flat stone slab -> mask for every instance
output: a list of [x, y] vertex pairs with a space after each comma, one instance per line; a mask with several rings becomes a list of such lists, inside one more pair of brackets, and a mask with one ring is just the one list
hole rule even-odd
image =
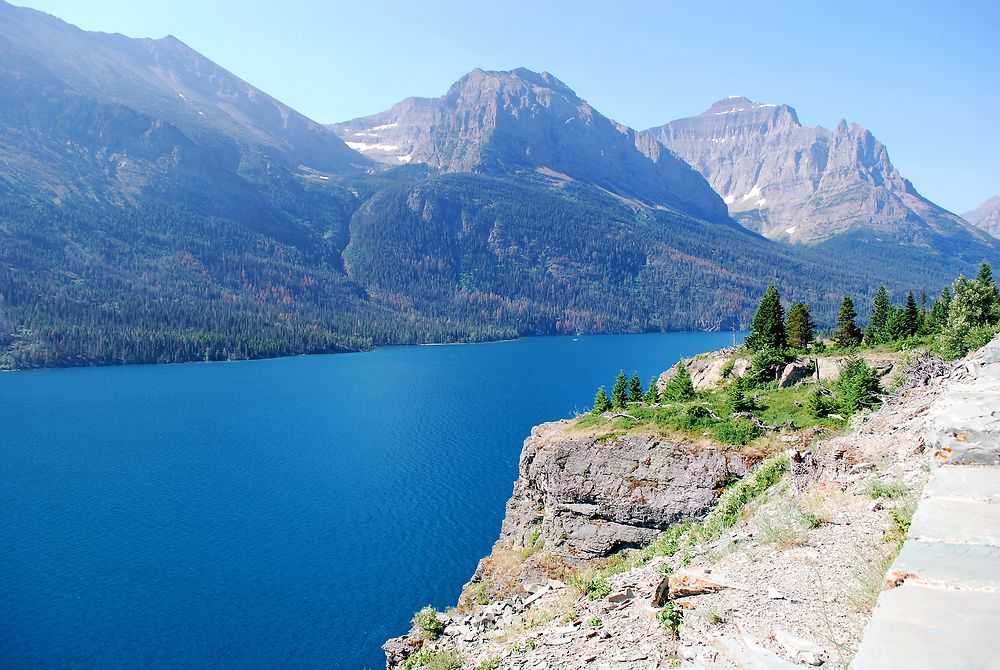
[[984, 350], [985, 356], [985, 362], [987, 365], [992, 364], [1000, 364], [1000, 336], [998, 336], [985, 346]]
[[850, 667], [856, 670], [887, 670], [891, 669], [922, 670], [983, 670], [1000, 668], [1000, 639], [997, 616], [1000, 611], [1000, 594], [975, 591], [950, 590], [905, 583], [899, 587], [882, 593], [875, 614], [869, 624], [857, 654]]
[[909, 541], [982, 544], [1000, 547], [1000, 505], [974, 501], [939, 498], [926, 498], [920, 502], [912, 520], [907, 539]]
[[890, 576], [896, 579], [905, 576], [907, 584], [912, 582], [945, 588], [1000, 592], [1000, 547], [974, 544], [951, 544], [940, 542], [931, 543], [908, 541], [890, 569]]
[[923, 493], [924, 497], [933, 497], [986, 502], [1000, 505], [1000, 469], [970, 466], [949, 466], [938, 469], [931, 480], [926, 486]]

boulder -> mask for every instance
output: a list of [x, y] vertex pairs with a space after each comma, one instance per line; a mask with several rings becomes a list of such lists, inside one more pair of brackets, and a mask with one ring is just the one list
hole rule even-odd
[[712, 577], [706, 569], [688, 569], [679, 571], [668, 576], [668, 594], [670, 599], [692, 596], [716, 592], [731, 586]]
[[779, 388], [787, 388], [811, 379], [814, 372], [814, 365], [810, 362], [800, 361], [796, 361], [786, 365], [780, 375], [778, 384]]
[[[724, 350], [684, 360], [684, 364], [692, 378], [693, 385], [698, 391], [716, 388], [724, 380], [723, 372], [732, 359], [733, 349]], [[741, 377], [745, 375], [751, 364], [750, 360], [746, 358], [739, 358], [733, 361], [730, 376]], [[658, 387], [662, 389], [676, 373], [677, 363], [661, 374], [657, 381]]]

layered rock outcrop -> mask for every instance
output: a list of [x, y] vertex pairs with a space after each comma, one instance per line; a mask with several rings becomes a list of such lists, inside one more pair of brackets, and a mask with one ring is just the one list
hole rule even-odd
[[610, 440], [567, 428], [567, 421], [538, 425], [524, 444], [518, 478], [506, 510], [500, 541], [516, 548], [543, 542], [546, 549], [568, 559], [592, 559], [610, 555], [622, 549], [641, 547], [653, 541], [663, 530], [686, 519], [697, 519], [711, 508], [724, 484], [746, 473], [747, 462], [739, 453], [695, 444], [684, 444], [651, 434], [626, 435]]

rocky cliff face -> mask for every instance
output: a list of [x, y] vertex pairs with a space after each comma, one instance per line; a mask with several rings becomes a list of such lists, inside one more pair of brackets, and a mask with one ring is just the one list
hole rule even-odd
[[890, 239], [914, 246], [946, 248], [966, 243], [991, 244], [987, 237], [955, 215], [924, 199], [892, 164], [885, 146], [863, 127], [843, 121], [833, 130], [803, 127], [794, 109], [786, 105], [756, 103], [742, 96], [717, 101], [705, 113], [649, 129], [644, 134], [664, 144], [702, 173], [725, 201], [734, 217], [742, 224], [773, 239], [797, 242], [819, 242], [850, 231], [864, 231], [885, 240]]
[[990, 198], [974, 210], [967, 212], [962, 215], [966, 220], [989, 233], [995, 237], [1000, 237], [1000, 196], [995, 196]]
[[408, 98], [385, 112], [329, 126], [351, 146], [368, 157], [390, 165], [421, 162], [452, 172], [510, 173], [527, 171], [540, 173], [556, 181], [577, 180], [598, 186], [618, 195], [675, 210], [701, 219], [728, 222], [726, 207], [701, 176], [663, 146], [600, 114], [565, 84], [547, 72], [537, 73], [522, 68], [507, 72], [474, 70], [454, 84], [442, 98]]
[[636, 548], [651, 543], [663, 530], [686, 519], [697, 519], [711, 507], [724, 483], [746, 472], [746, 461], [738, 454], [700, 445], [676, 443], [657, 435], [626, 435], [614, 440], [600, 439], [583, 431], [566, 430], [566, 421], [537, 426], [524, 444], [517, 481], [506, 511], [500, 542], [519, 549], [541, 542], [545, 548], [568, 559], [591, 559], [607, 556], [626, 548]]

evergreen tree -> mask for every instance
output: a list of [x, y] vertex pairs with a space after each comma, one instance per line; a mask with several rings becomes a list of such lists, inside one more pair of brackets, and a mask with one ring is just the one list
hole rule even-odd
[[878, 404], [880, 395], [882, 391], [880, 380], [877, 373], [861, 358], [853, 358], [847, 361], [836, 383], [838, 398], [842, 412], [847, 416], [863, 409], [873, 407]]
[[904, 309], [893, 306], [890, 311], [883, 341], [888, 342], [895, 341], [905, 337], [905, 325], [904, 323], [905, 313]]
[[935, 301], [926, 320], [926, 329], [928, 333], [935, 334], [942, 332], [947, 322], [952, 296], [949, 288], [946, 286], [942, 290], [939, 300]]
[[824, 395], [818, 386], [810, 394], [807, 399], [806, 408], [814, 418], [823, 418], [829, 414], [831, 407], [831, 403]]
[[627, 400], [627, 380], [624, 372], [622, 369], [618, 375], [612, 392], [613, 406], [617, 409], [621, 409], [625, 407]]
[[631, 378], [629, 386], [629, 400], [632, 402], [640, 402], [643, 398], [643, 392], [640, 379], [638, 372], [634, 372]]
[[649, 385], [644, 397], [645, 402], [650, 405], [656, 404], [659, 400], [659, 395], [657, 387], [657, 381], [655, 377], [650, 379]]
[[768, 348], [783, 350], [787, 345], [787, 334], [785, 328], [784, 313], [776, 286], [772, 284], [768, 288], [761, 300], [751, 322], [751, 331], [743, 344], [751, 351], [758, 351]]
[[992, 276], [991, 266], [985, 261], [980, 265], [979, 271], [977, 276], [977, 280], [995, 300], [1000, 300], [1000, 293], [998, 293], [998, 288]]
[[738, 378], [727, 388], [727, 402], [732, 413], [747, 411], [751, 411], [756, 408], [754, 401], [748, 390], [748, 386], [745, 378]]
[[835, 343], [840, 347], [850, 347], [859, 345], [862, 340], [862, 333], [856, 323], [857, 313], [853, 302], [849, 296], [845, 296], [837, 318], [837, 326], [834, 336]]
[[662, 391], [661, 397], [663, 400], [678, 401], [685, 401], [690, 400], [696, 397], [696, 393], [691, 376], [681, 359], [677, 365], [677, 370], [667, 383]]
[[787, 333], [788, 345], [793, 348], [800, 349], [806, 349], [813, 342], [816, 325], [811, 316], [810, 306], [804, 303], [796, 302], [791, 305], [789, 310], [786, 329]]
[[953, 285], [954, 296], [949, 306], [947, 322], [941, 336], [943, 349], [950, 357], [959, 357], [983, 345], [990, 340], [997, 331], [997, 327], [1000, 322], [1000, 301], [995, 294], [995, 286], [989, 273], [983, 273], [981, 268], [981, 275], [985, 275], [983, 279], [968, 280], [964, 276], [960, 276]]
[[888, 325], [892, 309], [885, 286], [881, 284], [874, 299], [873, 310], [864, 337], [865, 343], [871, 345], [876, 345], [888, 341], [889, 337]]
[[594, 400], [594, 407], [592, 411], [593, 414], [600, 414], [604, 412], [609, 411], [612, 407], [611, 401], [607, 394], [604, 386], [601, 386], [598, 390]]
[[912, 291], [908, 293], [906, 304], [901, 313], [901, 323], [902, 337], [912, 337], [918, 333], [921, 323], [921, 316]]

